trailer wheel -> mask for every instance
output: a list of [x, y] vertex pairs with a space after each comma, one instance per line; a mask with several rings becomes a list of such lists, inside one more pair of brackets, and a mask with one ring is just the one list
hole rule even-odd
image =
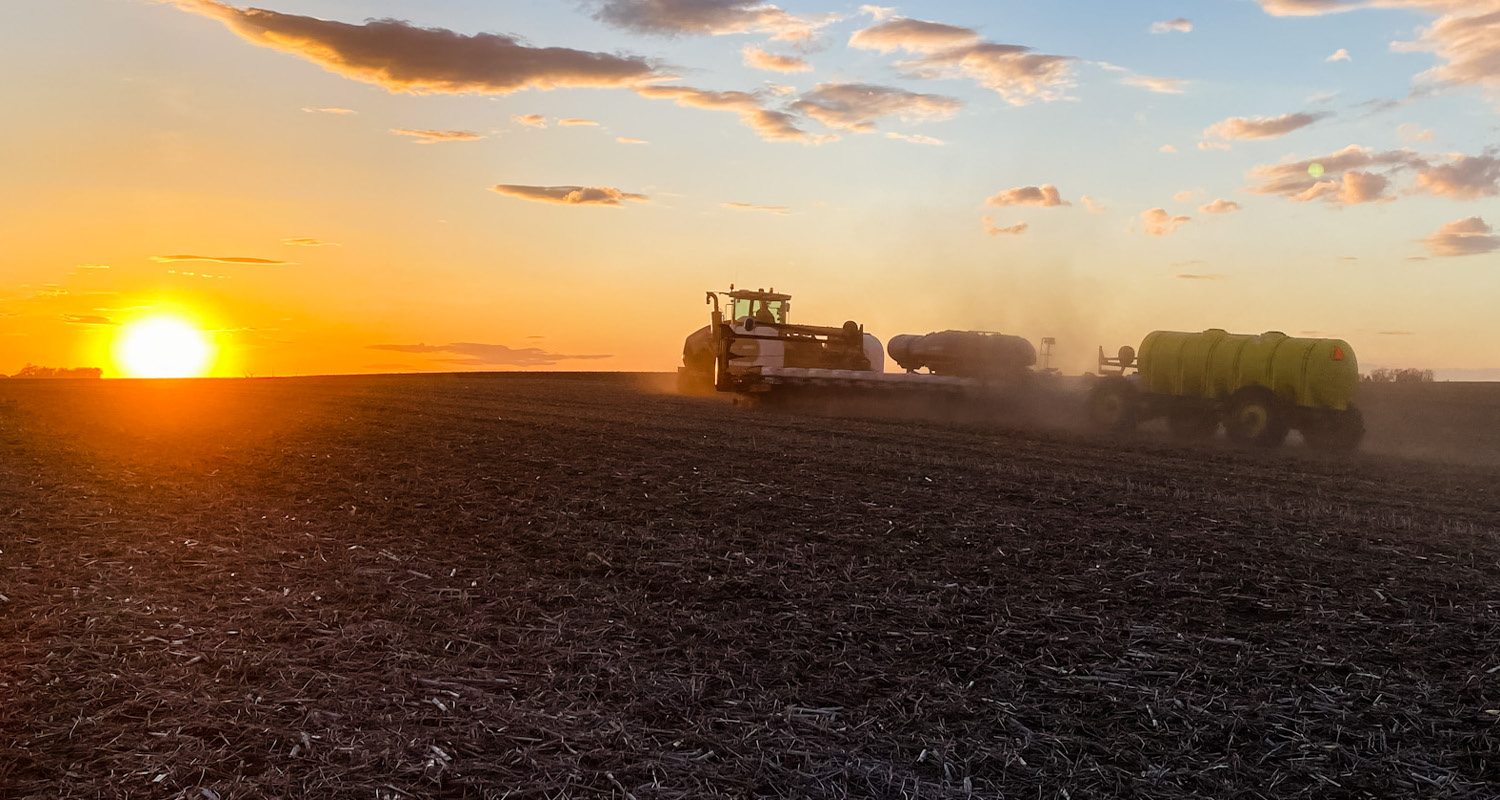
[[1281, 446], [1290, 431], [1289, 414], [1283, 403], [1270, 391], [1261, 387], [1248, 387], [1237, 392], [1231, 400], [1224, 424], [1229, 439], [1236, 444], [1269, 448]]
[[1333, 412], [1320, 418], [1302, 430], [1303, 437], [1310, 448], [1324, 452], [1344, 454], [1352, 452], [1358, 448], [1365, 431], [1362, 414], [1357, 408], [1351, 405], [1345, 412]]
[[1132, 432], [1139, 421], [1139, 400], [1136, 389], [1122, 378], [1112, 376], [1100, 380], [1091, 391], [1087, 403], [1087, 415], [1090, 426], [1097, 431], [1118, 434]]
[[1167, 424], [1169, 431], [1174, 438], [1186, 441], [1199, 441], [1211, 437], [1216, 433], [1220, 423], [1213, 410], [1193, 408], [1176, 410], [1168, 415]]

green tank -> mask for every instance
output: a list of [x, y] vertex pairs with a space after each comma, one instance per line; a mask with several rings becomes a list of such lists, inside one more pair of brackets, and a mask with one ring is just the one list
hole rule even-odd
[[1164, 417], [1171, 432], [1184, 439], [1209, 437], [1222, 425], [1231, 441], [1267, 447], [1281, 444], [1291, 430], [1299, 430], [1309, 447], [1343, 452], [1357, 448], [1365, 429], [1355, 401], [1359, 382], [1358, 364], [1352, 347], [1341, 339], [1289, 337], [1277, 331], [1250, 336], [1212, 329], [1199, 333], [1156, 331], [1145, 336], [1138, 353], [1126, 346], [1115, 359], [1100, 356], [1101, 378], [1091, 391], [1088, 411], [1091, 423], [1098, 429], [1122, 433], [1151, 418]]
[[1225, 398], [1248, 386], [1264, 387], [1286, 402], [1303, 408], [1345, 411], [1353, 404], [1360, 379], [1355, 353], [1348, 343], [1340, 339], [1291, 337], [1276, 331], [1258, 335], [1232, 334], [1216, 328], [1199, 333], [1156, 331], [1145, 336], [1138, 353], [1139, 370], [1146, 392], [1184, 397]]

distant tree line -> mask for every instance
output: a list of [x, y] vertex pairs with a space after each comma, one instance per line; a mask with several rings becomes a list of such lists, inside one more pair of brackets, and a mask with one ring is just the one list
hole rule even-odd
[[22, 370], [10, 377], [17, 378], [72, 379], [98, 379], [102, 377], [102, 369], [94, 367], [78, 368], [53, 368], [27, 364]]
[[1434, 371], [1430, 369], [1402, 368], [1397, 369], [1387, 368], [1378, 368], [1362, 376], [1362, 381], [1370, 383], [1421, 383], [1434, 381]]

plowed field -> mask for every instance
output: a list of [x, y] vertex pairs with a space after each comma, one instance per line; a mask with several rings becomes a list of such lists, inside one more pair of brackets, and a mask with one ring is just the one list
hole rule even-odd
[[1500, 778], [1500, 395], [1486, 387], [1394, 388], [1368, 396], [1369, 448], [1351, 459], [1177, 444], [1149, 433], [1124, 441], [988, 421], [818, 415], [653, 392], [640, 376], [515, 374], [170, 382], [0, 381], [0, 798], [420, 798], [1497, 797]]

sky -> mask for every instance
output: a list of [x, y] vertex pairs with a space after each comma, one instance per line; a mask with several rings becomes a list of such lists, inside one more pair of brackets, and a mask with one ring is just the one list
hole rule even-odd
[[272, 0], [266, 9], [208, 0], [34, 0], [9, 3], [0, 41], [5, 123], [0, 129], [0, 374], [31, 364], [122, 371], [113, 352], [123, 333], [151, 316], [174, 314], [209, 333], [217, 376], [519, 369], [669, 371], [679, 366], [683, 337], [707, 322], [706, 290], [771, 287], [792, 294], [792, 321], [836, 325], [851, 318], [879, 337], [967, 328], [1057, 340], [1053, 365], [1073, 374], [1154, 329], [1264, 331], [1347, 339], [1364, 367], [1426, 368], [1448, 379], [1500, 379], [1500, 0], [934, 0], [906, 5], [739, 0]]

